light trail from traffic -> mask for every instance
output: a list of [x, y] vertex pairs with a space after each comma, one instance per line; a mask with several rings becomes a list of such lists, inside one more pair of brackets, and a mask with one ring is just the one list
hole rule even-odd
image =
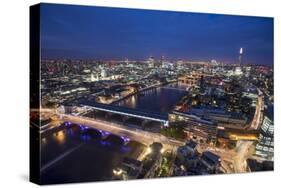
[[155, 133], [151, 133], [146, 131], [138, 130], [139, 129], [132, 130], [128, 128], [118, 124], [110, 122], [107, 122], [90, 118], [85, 117], [81, 117], [64, 114], [59, 114], [62, 118], [63, 120], [72, 122], [74, 123], [86, 125], [93, 128], [110, 132], [117, 135], [121, 136], [125, 136], [129, 137], [134, 140], [139, 141], [148, 145], [152, 144], [154, 142], [159, 142], [166, 145], [172, 145], [179, 146], [184, 145], [184, 142], [165, 137], [165, 136]]

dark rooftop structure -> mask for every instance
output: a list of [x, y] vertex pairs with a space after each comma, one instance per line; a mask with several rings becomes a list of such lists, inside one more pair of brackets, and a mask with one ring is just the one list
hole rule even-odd
[[202, 155], [201, 159], [203, 160], [211, 166], [216, 165], [218, 165], [221, 161], [220, 157], [217, 155], [209, 151], [206, 151], [202, 153]]
[[270, 171], [274, 170], [274, 162], [272, 161], [258, 161], [254, 159], [248, 159], [247, 162], [249, 167], [251, 171]]
[[198, 144], [194, 141], [192, 140], [188, 140], [190, 141], [186, 142], [186, 146], [189, 146], [190, 148], [195, 149]]
[[138, 160], [132, 158], [126, 157], [123, 159], [123, 164], [130, 165], [132, 165], [138, 168], [140, 168], [142, 166], [142, 162]]

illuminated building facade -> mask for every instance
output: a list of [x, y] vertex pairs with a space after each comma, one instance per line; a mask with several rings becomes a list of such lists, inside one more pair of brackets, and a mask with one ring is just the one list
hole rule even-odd
[[256, 146], [256, 155], [257, 155], [264, 158], [268, 160], [273, 160], [274, 154], [274, 130], [273, 119], [268, 116], [265, 116], [261, 127], [261, 132], [259, 136], [259, 142]]
[[169, 121], [172, 122], [181, 122], [185, 132], [187, 136], [193, 138], [197, 140], [210, 141], [215, 141], [217, 137], [217, 124], [213, 122], [199, 117], [191, 114], [180, 112], [174, 112], [171, 114], [169, 114]]
[[198, 86], [200, 85], [203, 74], [199, 73], [193, 73], [190, 75], [186, 75], [178, 78], [178, 80], [181, 84], [185, 84], [189, 86]]

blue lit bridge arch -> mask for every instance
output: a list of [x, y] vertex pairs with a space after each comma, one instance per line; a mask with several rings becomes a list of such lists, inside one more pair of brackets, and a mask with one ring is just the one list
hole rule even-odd
[[[101, 137], [102, 140], [106, 139], [108, 136], [113, 135], [117, 136], [121, 139], [122, 139], [124, 145], [128, 144], [131, 140], [129, 137], [122, 135], [117, 135], [110, 132], [98, 129], [93, 128], [86, 125], [79, 124], [76, 126], [78, 126], [80, 130], [84, 133], [90, 130], [94, 130], [100, 133]], [[70, 126], [75, 125], [70, 122], [66, 122], [64, 123], [65, 127], [72, 127]]]

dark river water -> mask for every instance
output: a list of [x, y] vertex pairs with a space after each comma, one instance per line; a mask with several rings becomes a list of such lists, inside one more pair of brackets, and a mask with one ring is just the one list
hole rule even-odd
[[41, 138], [41, 180], [43, 184], [70, 183], [76, 182], [91, 181], [111, 180], [113, 170], [122, 160], [124, 156], [136, 158], [140, 152], [144, 149], [144, 145], [134, 141], [130, 141], [127, 145], [124, 145], [122, 140], [120, 137], [113, 135], [108, 136], [106, 139], [102, 139], [99, 132], [96, 129], [91, 135], [83, 133], [79, 126], [68, 127], [62, 126], [61, 129], [47, 135]]
[[134, 95], [118, 103], [117, 105], [131, 108], [145, 110], [149, 111], [162, 113], [165, 114], [169, 112], [174, 106], [186, 93], [185, 88], [177, 83], [173, 83], [165, 86], [152, 89], [144, 91], [140, 94]]

